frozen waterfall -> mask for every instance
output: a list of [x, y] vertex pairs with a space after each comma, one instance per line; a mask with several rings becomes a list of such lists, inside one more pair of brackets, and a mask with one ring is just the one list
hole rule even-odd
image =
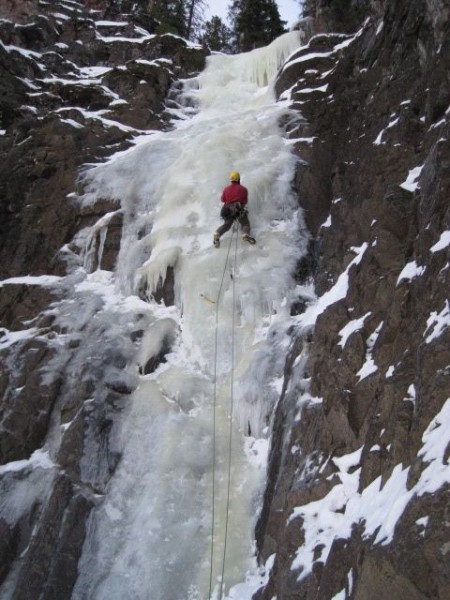
[[[290, 190], [296, 161], [279, 125], [281, 117], [293, 118], [288, 107], [275, 103], [270, 83], [282, 63], [299, 45], [299, 32], [290, 32], [266, 47], [240, 56], [212, 55], [205, 71], [185, 84], [173, 130], [141, 137], [131, 149], [88, 171], [85, 203], [107, 196], [120, 200], [124, 218], [120, 253], [115, 275], [98, 270], [88, 275], [83, 287], [104, 296], [111, 314], [134, 310], [146, 314], [148, 326], [135, 360], [127, 368], [139, 378], [120, 436], [122, 458], [105, 495], [91, 515], [73, 600], [206, 600], [209, 588], [213, 529], [212, 599], [219, 597], [224, 545], [230, 415], [230, 377], [233, 370], [234, 400], [230, 506], [224, 575], [224, 598], [251, 599], [251, 585], [245, 583], [246, 573], [255, 568], [252, 538], [264, 484], [269, 418], [281, 388], [291, 300], [296, 292], [292, 274], [305, 246], [297, 200]], [[239, 170], [249, 191], [249, 213], [256, 246], [247, 246], [238, 238], [235, 263], [233, 249], [226, 263], [232, 231], [223, 236], [220, 250], [212, 246], [212, 234], [220, 222], [220, 195], [231, 170]], [[171, 267], [175, 283], [175, 306], [156, 303], [151, 297]], [[214, 372], [217, 376], [214, 523], [212, 528], [213, 426]], [[169, 349], [165, 361], [149, 374], [139, 374], [151, 358], [158, 355], [164, 345]], [[224, 272], [224, 288], [217, 304], [219, 287]], [[218, 350], [215, 358], [216, 309]], [[148, 302], [138, 298], [144, 289]], [[236, 294], [233, 306], [232, 275]], [[109, 216], [98, 227], [107, 227]], [[231, 360], [234, 339], [234, 365]]]

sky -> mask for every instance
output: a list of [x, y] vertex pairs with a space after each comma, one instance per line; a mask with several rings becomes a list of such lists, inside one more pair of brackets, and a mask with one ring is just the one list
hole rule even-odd
[[[286, 21], [289, 27], [298, 20], [300, 12], [300, 4], [299, 0], [276, 0], [278, 5], [281, 18]], [[228, 9], [228, 5], [230, 4], [230, 0], [205, 0], [206, 4], [209, 4], [209, 8], [204, 12], [207, 19], [214, 15], [218, 15], [222, 20], [226, 20]]]

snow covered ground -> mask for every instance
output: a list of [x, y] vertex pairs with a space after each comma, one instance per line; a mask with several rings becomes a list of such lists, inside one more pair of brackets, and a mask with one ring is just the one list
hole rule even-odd
[[[100, 297], [111, 319], [125, 310], [145, 313], [151, 322], [129, 371], [135, 374], [170, 341], [171, 348], [166, 361], [150, 374], [140, 376], [122, 433], [123, 457], [103, 501], [94, 512], [80, 565], [80, 573], [73, 599], [114, 599], [191, 600], [208, 597], [210, 588], [217, 599], [223, 571], [226, 597], [242, 600], [250, 598], [261, 578], [245, 576], [255, 566], [252, 537], [265, 475], [269, 420], [283, 371], [290, 305], [297, 291], [291, 275], [307, 243], [295, 196], [290, 189], [296, 161], [279, 125], [280, 116], [289, 116], [289, 108], [275, 103], [270, 83], [281, 64], [299, 45], [298, 32], [291, 32], [276, 40], [271, 46], [240, 56], [212, 56], [200, 77], [184, 82], [184, 102], [172, 131], [139, 137], [132, 149], [114, 156], [109, 162], [87, 171], [85, 204], [106, 196], [120, 200], [125, 219], [116, 274], [97, 271], [86, 275], [78, 290]], [[224, 235], [220, 250], [212, 247], [212, 235], [219, 223], [220, 195], [231, 170], [239, 170], [250, 194], [249, 211], [256, 246], [247, 246], [237, 231]], [[175, 306], [159, 305], [151, 298], [170, 266], [175, 272]], [[228, 523], [226, 519], [229, 458], [231, 469]], [[145, 288], [149, 303], [139, 299], [136, 292]], [[98, 223], [97, 230], [108, 227], [108, 218]], [[86, 239], [86, 253], [92, 252], [91, 238]]]

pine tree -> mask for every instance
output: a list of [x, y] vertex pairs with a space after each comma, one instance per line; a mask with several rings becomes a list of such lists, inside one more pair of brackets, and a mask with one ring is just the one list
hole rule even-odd
[[154, 0], [152, 11], [152, 15], [159, 24], [157, 31], [159, 33], [171, 32], [183, 36], [185, 35], [186, 31], [185, 0]]
[[228, 16], [231, 24], [233, 49], [238, 52], [247, 51], [259, 47], [264, 46], [268, 44], [285, 31], [284, 27], [287, 23], [282, 21], [279, 12], [278, 6], [275, 0], [232, 0], [228, 10]]
[[140, 0], [146, 3], [151, 15], [159, 24], [157, 33], [172, 32], [192, 40], [199, 35], [203, 25], [204, 19], [203, 15], [206, 5], [205, 0]]
[[185, 0], [186, 8], [186, 37], [191, 40], [192, 40], [198, 37], [203, 27], [204, 19], [204, 11], [206, 7], [205, 0]]
[[199, 42], [209, 48], [210, 50], [228, 53], [231, 52], [231, 47], [230, 43], [231, 37], [231, 31], [223, 22], [219, 16], [213, 16], [210, 20], [205, 23], [204, 31], [203, 35], [199, 37]]

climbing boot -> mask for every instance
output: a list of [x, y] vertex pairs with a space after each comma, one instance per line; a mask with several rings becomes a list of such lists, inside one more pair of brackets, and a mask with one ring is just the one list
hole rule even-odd
[[218, 233], [216, 232], [214, 235], [213, 239], [213, 243], [216, 248], [219, 248], [220, 246], [220, 237]]
[[254, 245], [256, 242], [255, 238], [254, 238], [248, 234], [244, 234], [242, 237], [243, 241], [245, 241], [252, 245]]

